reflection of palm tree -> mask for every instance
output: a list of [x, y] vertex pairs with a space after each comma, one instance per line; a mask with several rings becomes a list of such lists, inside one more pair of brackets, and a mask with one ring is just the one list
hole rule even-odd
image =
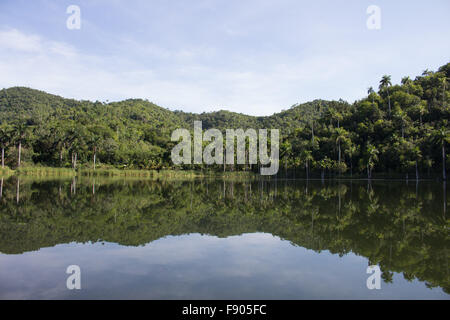
[[387, 271], [383, 271], [381, 277], [385, 283], [393, 283], [393, 274], [394, 276], [393, 272], [386, 270]]

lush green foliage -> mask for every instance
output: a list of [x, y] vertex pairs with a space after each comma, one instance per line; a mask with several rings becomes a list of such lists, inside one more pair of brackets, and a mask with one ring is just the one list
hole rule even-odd
[[[435, 173], [445, 176], [445, 165], [449, 160], [447, 145], [450, 141], [449, 121], [450, 117], [449, 92], [450, 63], [435, 72], [426, 71], [413, 80], [406, 76], [399, 85], [392, 85], [390, 76], [385, 76], [381, 79], [378, 93], [369, 87], [367, 98], [354, 102], [316, 100], [312, 102], [296, 105], [285, 111], [266, 117], [257, 117], [224, 111], [196, 114], [167, 110], [147, 101], [137, 99], [110, 103], [70, 100], [28, 88], [16, 87], [0, 91], [0, 144], [5, 150], [6, 165], [13, 167], [19, 166], [19, 144], [21, 151], [21, 162], [66, 167], [94, 167], [94, 157], [102, 168], [159, 169], [174, 168], [170, 158], [170, 152], [174, 144], [169, 140], [173, 129], [182, 127], [192, 129], [194, 120], [202, 120], [204, 129], [215, 127], [222, 130], [229, 128], [272, 128], [281, 129], [282, 137], [280, 155], [284, 175], [304, 174], [355, 174], [372, 176], [372, 172], [412, 174]], [[244, 166], [232, 166], [231, 170], [244, 170]], [[185, 166], [184, 169], [197, 169], [203, 166]], [[216, 171], [221, 169], [219, 165], [210, 167]]]

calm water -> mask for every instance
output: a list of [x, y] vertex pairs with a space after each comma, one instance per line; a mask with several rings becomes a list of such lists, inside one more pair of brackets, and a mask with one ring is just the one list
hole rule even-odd
[[[0, 207], [0, 299], [26, 299], [133, 298], [170, 299], [387, 299], [450, 299], [449, 246], [449, 221], [446, 201], [450, 196], [442, 183], [430, 182], [397, 182], [303, 181], [253, 181], [239, 182], [206, 180], [174, 182], [115, 180], [82, 178], [78, 180], [38, 181], [11, 178], [2, 181]], [[67, 290], [66, 285], [66, 267], [77, 264], [81, 269], [81, 290]], [[368, 265], [379, 265], [382, 271], [381, 290], [369, 290], [366, 285]]]

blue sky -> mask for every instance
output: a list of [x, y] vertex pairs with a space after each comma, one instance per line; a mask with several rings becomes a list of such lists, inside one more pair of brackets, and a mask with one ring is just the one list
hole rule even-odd
[[[450, 61], [450, 4], [449, 0], [419, 1], [376, 1], [352, 0], [344, 1], [254, 0], [130, 1], [108, 0], [71, 1], [27, 0], [0, 0], [0, 87], [27, 86], [70, 98], [109, 101], [131, 98], [145, 98], [167, 108], [196, 112], [210, 111], [223, 109], [255, 115], [268, 115], [288, 108], [293, 104], [317, 99], [343, 99], [351, 102], [364, 96], [369, 86], [377, 87], [382, 74], [391, 74], [394, 83], [398, 83], [403, 75], [418, 76], [426, 68], [433, 70]], [[367, 7], [373, 4], [381, 8], [381, 30], [370, 30], [366, 27]], [[66, 7], [77, 4], [81, 10], [81, 30], [68, 30]]]

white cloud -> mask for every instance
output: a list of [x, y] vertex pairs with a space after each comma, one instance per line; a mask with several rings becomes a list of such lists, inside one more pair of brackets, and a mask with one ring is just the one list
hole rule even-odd
[[40, 35], [24, 33], [16, 29], [0, 30], [0, 87], [27, 86], [71, 98], [110, 101], [132, 98], [148, 99], [164, 107], [194, 112], [210, 111], [222, 109], [256, 115], [268, 115], [285, 109], [294, 104], [320, 98], [353, 100], [364, 95], [367, 87], [375, 83], [367, 82], [368, 74], [376, 84], [377, 78], [386, 70], [379, 70], [377, 66], [390, 64], [394, 61], [402, 60], [401, 54], [395, 54], [388, 50], [392, 43], [376, 47], [354, 47], [338, 50], [325, 47], [321, 51], [313, 44], [301, 56], [280, 52], [237, 53], [221, 52], [217, 47], [202, 45], [188, 45], [170, 48], [155, 43], [122, 38], [117, 38], [117, 51], [111, 50], [109, 55], [102, 53], [94, 54], [83, 51], [66, 42], [49, 40]]
[[41, 40], [39, 36], [33, 35], [27, 35], [15, 29], [9, 29], [7, 30], [0, 30], [0, 49], [5, 50], [11, 50], [25, 52], [37, 52], [41, 51]]

